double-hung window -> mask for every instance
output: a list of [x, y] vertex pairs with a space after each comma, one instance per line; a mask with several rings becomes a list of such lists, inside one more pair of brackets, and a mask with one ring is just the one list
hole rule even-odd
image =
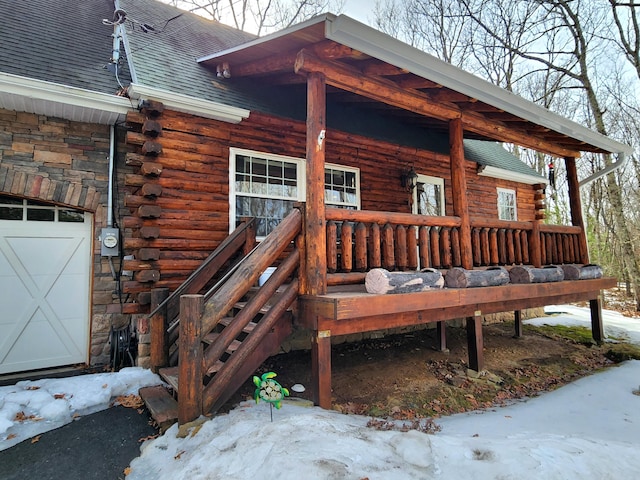
[[517, 214], [516, 191], [511, 189], [497, 188], [497, 196], [498, 218], [501, 220], [517, 220]]
[[[295, 202], [303, 202], [306, 197], [305, 161], [300, 159], [233, 148], [230, 151], [230, 208], [231, 230], [237, 225], [242, 217], [255, 217], [257, 222], [256, 231], [257, 237], [262, 238], [269, 234], [292, 209]], [[343, 208], [360, 209], [359, 185], [359, 169], [328, 164], [325, 168], [325, 201], [327, 205]]]

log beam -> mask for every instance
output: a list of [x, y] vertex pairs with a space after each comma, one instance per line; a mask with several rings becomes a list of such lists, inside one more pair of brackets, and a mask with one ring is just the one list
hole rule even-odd
[[302, 49], [297, 56], [294, 69], [296, 73], [305, 74], [313, 72], [321, 72], [325, 75], [327, 84], [355, 94], [421, 115], [447, 121], [454, 119], [460, 119], [464, 128], [469, 131], [506, 143], [513, 143], [557, 156], [569, 156], [578, 157], [579, 153], [554, 143], [542, 140], [523, 130], [518, 131], [499, 121], [474, 112], [462, 112], [458, 106], [444, 102], [440, 102], [417, 90], [407, 90], [390, 80], [363, 76], [359, 70], [344, 64], [320, 59], [308, 50]]

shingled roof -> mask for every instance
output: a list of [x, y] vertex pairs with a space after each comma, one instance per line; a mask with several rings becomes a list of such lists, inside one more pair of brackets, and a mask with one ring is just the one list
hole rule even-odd
[[[26, 1], [0, 0], [0, 10], [2, 14], [0, 33], [0, 72], [114, 95], [120, 88], [113, 74], [106, 69], [112, 54], [112, 40], [113, 26], [103, 25], [102, 19], [112, 19], [114, 10], [112, 1], [106, 0], [81, 1], [73, 0], [30, 0]], [[131, 81], [125, 61], [119, 78], [124, 85]]]
[[[0, 0], [0, 4], [5, 16], [0, 34], [0, 72], [69, 86], [114, 96], [121, 88], [113, 73], [106, 68], [112, 54], [113, 26], [103, 23], [103, 19], [113, 20], [115, 6], [126, 12], [125, 33], [119, 80], [122, 85], [142, 86], [190, 98], [241, 109], [254, 110], [300, 120], [305, 118], [305, 89], [293, 87], [269, 87], [252, 80], [235, 79], [231, 82], [218, 79], [214, 70], [197, 61], [214, 52], [230, 52], [260, 40], [253, 35], [154, 0], [91, 0], [79, 2], [73, 0], [32, 0], [24, 2]], [[362, 112], [358, 105], [346, 107], [338, 104], [328, 106], [328, 127], [390, 141], [446, 153], [449, 141], [442, 135], [417, 126], [388, 121], [383, 113]], [[499, 168], [527, 174], [536, 173], [496, 143], [485, 145], [480, 142], [467, 142], [468, 158], [486, 166], [499, 161]]]

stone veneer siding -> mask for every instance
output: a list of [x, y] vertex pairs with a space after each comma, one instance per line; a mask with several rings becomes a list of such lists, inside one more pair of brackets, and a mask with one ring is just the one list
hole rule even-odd
[[[128, 324], [130, 316], [121, 314], [116, 282], [112, 277], [109, 262], [101, 257], [98, 237], [107, 220], [107, 186], [108, 182], [109, 126], [74, 122], [62, 119], [0, 109], [0, 193], [67, 206], [94, 213], [92, 278], [90, 353], [89, 364], [94, 365], [108, 364], [110, 355], [109, 334], [112, 323], [116, 327]], [[119, 153], [117, 183], [124, 175], [124, 153]], [[115, 269], [119, 269], [119, 258], [113, 258]]]

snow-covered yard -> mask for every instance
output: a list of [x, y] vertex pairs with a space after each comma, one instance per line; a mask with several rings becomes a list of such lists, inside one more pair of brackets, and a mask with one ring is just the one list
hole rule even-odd
[[[226, 415], [218, 416], [194, 428], [186, 438], [177, 438], [177, 426], [171, 427], [164, 436], [143, 444], [140, 457], [131, 462], [130, 479], [246, 479], [250, 478], [311, 479], [410, 479], [439, 478], [512, 479], [634, 478], [640, 469], [640, 361], [630, 361], [535, 398], [506, 407], [437, 419], [442, 431], [432, 435], [417, 431], [381, 430], [367, 426], [370, 418], [350, 415], [287, 403], [279, 410], [274, 410], [272, 423], [268, 404], [245, 402]], [[158, 383], [157, 377], [146, 370], [131, 368], [115, 373], [28, 382], [0, 388], [0, 450], [44, 431], [56, 428], [78, 416], [106, 408], [115, 396], [136, 392], [139, 387]], [[605, 310], [605, 334], [640, 344], [640, 318], [627, 318]], [[548, 309], [564, 313], [530, 321], [536, 323], [589, 324], [588, 309], [564, 306]]]

